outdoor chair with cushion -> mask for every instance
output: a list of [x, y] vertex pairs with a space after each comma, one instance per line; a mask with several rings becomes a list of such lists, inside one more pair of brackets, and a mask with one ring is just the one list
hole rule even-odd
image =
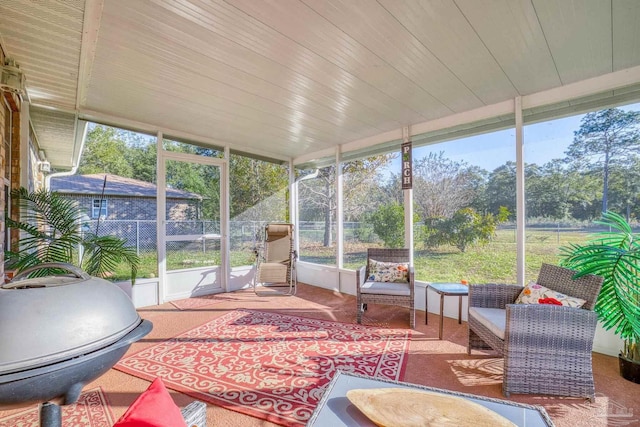
[[278, 295], [294, 295], [297, 289], [296, 268], [297, 253], [294, 249], [294, 243], [293, 239], [294, 231], [293, 224], [285, 223], [270, 223], [265, 226], [263, 244], [255, 248], [255, 274], [253, 282], [254, 292], [258, 295], [273, 295], [275, 292], [259, 292], [260, 287], [265, 288], [275, 288]]
[[415, 327], [414, 288], [414, 268], [409, 264], [410, 258], [409, 249], [379, 249], [369, 248], [367, 252], [367, 264], [356, 270], [357, 314], [357, 323], [361, 324], [363, 314], [367, 307], [367, 303], [393, 305], [409, 308], [411, 329]]
[[469, 285], [468, 327], [469, 331], [468, 354], [474, 349], [484, 350], [492, 349], [504, 358], [503, 394], [508, 397], [510, 393], [558, 395], [589, 398], [593, 402], [595, 395], [592, 367], [592, 349], [597, 317], [593, 309], [603, 281], [603, 277], [588, 275], [574, 280], [575, 271], [543, 263], [536, 283], [531, 283], [524, 287], [519, 285], [485, 284]]

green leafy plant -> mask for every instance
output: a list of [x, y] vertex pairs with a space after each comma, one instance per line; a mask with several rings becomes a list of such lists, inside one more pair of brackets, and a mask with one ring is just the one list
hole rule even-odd
[[389, 204], [383, 205], [371, 214], [367, 221], [373, 226], [373, 230], [383, 241], [386, 248], [401, 248], [404, 244], [404, 209], [402, 205], [395, 202]]
[[[18, 273], [30, 267], [44, 263], [59, 262], [74, 264], [86, 271], [89, 275], [103, 277], [113, 272], [119, 263], [124, 262], [130, 266], [132, 282], [135, 281], [140, 260], [134, 248], [125, 246], [127, 241], [114, 236], [100, 236], [87, 230], [83, 231], [81, 227], [81, 220], [84, 213], [77, 203], [65, 198], [59, 194], [42, 189], [31, 193], [23, 188], [12, 191], [12, 200], [20, 206], [21, 219], [7, 218], [7, 226], [21, 231], [18, 250], [7, 252], [10, 264]], [[35, 276], [44, 276], [59, 272], [51, 269], [40, 269], [31, 274]]]
[[579, 276], [594, 274], [604, 278], [603, 285], [595, 305], [595, 310], [605, 329], [611, 329], [624, 340], [623, 357], [640, 363], [640, 234], [634, 234], [632, 228], [624, 218], [613, 212], [607, 211], [597, 223], [611, 230], [593, 234], [585, 244], [572, 244], [560, 248], [563, 266], [577, 270]]
[[498, 223], [505, 222], [509, 215], [508, 209], [500, 206], [498, 215], [488, 214], [483, 215], [469, 207], [456, 211], [451, 218], [431, 218], [425, 221], [428, 230], [425, 236], [425, 245], [428, 247], [435, 247], [447, 244], [457, 247], [461, 252], [465, 252], [467, 247], [478, 244], [483, 245], [489, 243], [495, 235]]

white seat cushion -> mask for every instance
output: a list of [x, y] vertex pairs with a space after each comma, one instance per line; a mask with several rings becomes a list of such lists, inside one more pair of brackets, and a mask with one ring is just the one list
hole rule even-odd
[[409, 283], [385, 282], [378, 282], [366, 281], [361, 287], [360, 291], [364, 294], [392, 295], [397, 296], [410, 296], [410, 288]]
[[469, 307], [469, 317], [473, 317], [490, 330], [494, 334], [503, 340], [505, 336], [506, 320], [506, 309], [475, 307]]

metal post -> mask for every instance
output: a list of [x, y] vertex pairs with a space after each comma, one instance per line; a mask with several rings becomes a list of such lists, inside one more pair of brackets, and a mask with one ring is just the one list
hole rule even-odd
[[519, 96], [514, 99], [515, 119], [516, 166], [516, 205], [517, 239], [516, 243], [517, 251], [517, 283], [521, 285], [525, 285], [525, 248], [526, 236], [525, 232], [526, 214], [525, 210], [526, 206], [525, 197], [525, 178], [523, 126], [522, 100]]
[[40, 412], [40, 427], [62, 427], [62, 422], [61, 409], [59, 405], [51, 402], [46, 402], [41, 405]]

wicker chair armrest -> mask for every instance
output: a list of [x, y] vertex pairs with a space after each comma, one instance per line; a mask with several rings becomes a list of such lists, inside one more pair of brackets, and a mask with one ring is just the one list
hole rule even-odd
[[[506, 319], [505, 342], [515, 341], [518, 337], [529, 337], [530, 341], [539, 340], [547, 342], [555, 341], [554, 347], [575, 346], [591, 349], [597, 322], [597, 314], [593, 311], [569, 307], [544, 304], [507, 304], [506, 309]], [[541, 347], [540, 343], [534, 345]]]
[[409, 266], [408, 269], [408, 277], [410, 289], [410, 294], [412, 299], [413, 299], [415, 292], [415, 269], [413, 266]]
[[206, 403], [199, 401], [195, 401], [184, 407], [181, 411], [182, 415], [188, 427], [206, 427]]
[[358, 288], [358, 289], [365, 283], [366, 277], [366, 266], [359, 267], [361, 268], [356, 269], [356, 280]]
[[468, 299], [470, 307], [498, 308], [503, 309], [507, 306], [505, 305], [514, 303], [523, 288], [521, 285], [497, 284], [469, 284], [469, 295]]

